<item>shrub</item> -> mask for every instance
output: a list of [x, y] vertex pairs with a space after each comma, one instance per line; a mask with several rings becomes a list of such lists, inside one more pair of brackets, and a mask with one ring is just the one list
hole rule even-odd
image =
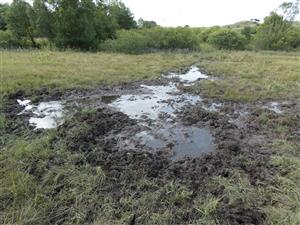
[[106, 41], [99, 46], [100, 50], [110, 51], [114, 52], [135, 53], [141, 53], [149, 51], [154, 49], [157, 50], [163, 50], [184, 49], [193, 50], [198, 49], [199, 43], [197, 36], [193, 33], [191, 29], [187, 28], [160, 28], [156, 27], [158, 28], [144, 29], [126, 30], [118, 31], [115, 39]]
[[148, 48], [148, 43], [147, 39], [145, 35], [141, 34], [135, 30], [122, 30], [117, 32], [117, 36], [116, 39], [111, 39], [107, 40], [99, 46], [100, 50], [115, 52], [132, 53], [141, 53], [147, 50]]
[[42, 49], [46, 48], [49, 48], [51, 46], [50, 41], [46, 38], [37, 38], [35, 39], [37, 46], [40, 48], [44, 48]]
[[257, 31], [256, 27], [245, 26], [241, 31], [241, 34], [245, 36], [245, 37], [248, 41], [253, 38], [253, 37], [256, 33]]
[[216, 31], [211, 34], [208, 39], [208, 42], [220, 49], [235, 50], [242, 50], [245, 48], [246, 40], [242, 35], [235, 31], [227, 29], [223, 29], [223, 30]]
[[263, 24], [262, 23], [258, 29], [257, 34], [255, 38], [256, 47], [260, 49], [269, 50], [290, 50], [296, 48], [300, 46], [300, 33], [298, 29], [292, 25], [293, 24], [289, 21], [284, 20], [283, 16], [281, 16], [274, 12], [272, 12], [270, 16], [266, 17]]
[[220, 30], [221, 28], [219, 26], [215, 26], [213, 27], [204, 29], [203, 31], [199, 33], [199, 37], [202, 42], [208, 42], [208, 40], [211, 34], [215, 32]]
[[188, 49], [192, 50], [197, 49], [198, 45], [198, 40], [190, 28], [185, 28], [182, 27], [178, 28], [157, 28], [150, 30], [145, 30], [145, 35], [149, 35], [149, 36], [152, 41], [151, 47], [153, 48], [164, 49]]
[[17, 41], [16, 39], [11, 32], [7, 30], [8, 31], [0, 31], [0, 48], [10, 48], [16, 46], [17, 46]]
[[[29, 48], [33, 47], [32, 43], [29, 39], [25, 38], [21, 38], [17, 39], [12, 33], [11, 31], [7, 30], [5, 31], [0, 31], [0, 48]], [[50, 46], [50, 43], [48, 39], [44, 38], [36, 38], [35, 40], [37, 47], [45, 48]]]

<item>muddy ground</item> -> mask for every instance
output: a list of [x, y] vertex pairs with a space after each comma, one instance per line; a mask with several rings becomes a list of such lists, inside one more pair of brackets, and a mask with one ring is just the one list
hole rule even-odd
[[[194, 105], [187, 104], [180, 110], [176, 110], [169, 123], [187, 127], [194, 127], [207, 130], [212, 135], [214, 149], [194, 155], [174, 159], [170, 153], [172, 149], [172, 143], [168, 143], [164, 146], [154, 150], [133, 138], [138, 132], [144, 131], [154, 122], [146, 117], [141, 124], [138, 119], [131, 118], [110, 105], [118, 96], [129, 94], [139, 95], [145, 92], [139, 88], [141, 84], [154, 85], [166, 85], [168, 81], [164, 77], [160, 80], [151, 82], [140, 82], [133, 84], [126, 84], [115, 87], [102, 86], [93, 90], [71, 90], [64, 92], [42, 89], [33, 93], [34, 102], [57, 100], [62, 100], [68, 102], [68, 116], [63, 124], [57, 128], [57, 132], [51, 143], [52, 147], [64, 146], [72, 153], [81, 153], [86, 157], [75, 160], [74, 165], [83, 165], [87, 163], [93, 166], [100, 166], [104, 171], [108, 180], [100, 194], [111, 196], [116, 206], [115, 218], [121, 217], [123, 205], [120, 200], [129, 193], [135, 192], [135, 198], [143, 197], [144, 190], [137, 187], [137, 183], [142, 176], [150, 180], [155, 180], [157, 186], [148, 188], [156, 190], [170, 182], [186, 186], [191, 193], [190, 199], [194, 199], [208, 194], [221, 199], [214, 217], [221, 224], [263, 224], [265, 214], [260, 209], [265, 203], [263, 198], [248, 205], [241, 200], [234, 203], [223, 197], [224, 186], [210, 182], [212, 177], [232, 177], [236, 171], [242, 171], [249, 179], [252, 186], [262, 186], [272, 184], [277, 170], [270, 162], [271, 151], [268, 145], [272, 143], [277, 134], [272, 131], [272, 124], [281, 121], [283, 117], [289, 117], [288, 123], [289, 131], [294, 134], [294, 138], [299, 138], [299, 114], [300, 104], [292, 101], [280, 102], [281, 114], [264, 107], [270, 103], [266, 102], [250, 103], [245, 104], [227, 101], [218, 102], [219, 106], [213, 110], [209, 110], [203, 106], [210, 107], [217, 100], [205, 99]], [[24, 98], [24, 93], [19, 92], [6, 98], [5, 116], [8, 122], [6, 132], [17, 136], [24, 135], [43, 135], [44, 130], [34, 130], [28, 123], [28, 113], [18, 117], [17, 113], [23, 109], [16, 104], [17, 99]], [[174, 215], [183, 209], [184, 214], [175, 216], [171, 224], [187, 224], [202, 216], [192, 206], [190, 201], [174, 203], [173, 210]], [[145, 216], [131, 211], [132, 216], [126, 224], [145, 224]], [[90, 212], [89, 218], [86, 218], [86, 224], [91, 223], [96, 216], [97, 212]], [[166, 114], [160, 114], [158, 120], [165, 121], [171, 117]], [[267, 117], [267, 123], [261, 120], [263, 114]], [[58, 163], [60, 159], [53, 159], [53, 163]], [[161, 123], [155, 126], [161, 127]], [[161, 206], [157, 206], [158, 211]]]

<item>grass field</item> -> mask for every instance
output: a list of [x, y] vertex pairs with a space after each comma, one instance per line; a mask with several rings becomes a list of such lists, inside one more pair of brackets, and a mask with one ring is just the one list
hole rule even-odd
[[179, 54], [165, 53], [138, 55], [94, 53], [66, 52], [36, 51], [1, 51], [1, 93], [11, 93], [20, 90], [28, 90], [37, 89], [42, 87], [57, 88], [90, 88], [94, 87], [98, 84], [114, 84], [149, 79], [154, 79], [159, 77], [161, 73], [193, 64], [197, 64], [202, 68], [208, 71], [212, 74], [222, 78], [214, 82], [206, 81], [199, 85], [193, 87], [192, 90], [211, 97], [215, 97], [223, 99], [249, 101], [274, 98], [279, 99], [292, 97], [300, 99], [300, 53], [252, 52], [222, 52], [218, 51], [207, 53]]
[[200, 62], [197, 64], [208, 71], [213, 75], [219, 76], [220, 80], [213, 82], [206, 81], [197, 86], [193, 87], [194, 92], [201, 90], [201, 93], [210, 97], [215, 97], [220, 99], [231, 100], [252, 101], [270, 99], [279, 99], [300, 98], [300, 53], [254, 52], [213, 52], [204, 55], [200, 55]]
[[[300, 118], [295, 115], [276, 115], [262, 111], [257, 117], [260, 132], [266, 134], [272, 138], [264, 148], [272, 152], [269, 169], [275, 172], [269, 184], [261, 183], [254, 185], [250, 182], [250, 175], [237, 170], [229, 176], [213, 176], [207, 180], [205, 187], [215, 187], [214, 191], [223, 190], [222, 194], [217, 197], [207, 193], [196, 194], [178, 180], [166, 181], [147, 177], [144, 171], [130, 166], [115, 180], [111, 173], [106, 174], [100, 166], [95, 166], [88, 164], [84, 152], [73, 152], [68, 149], [67, 139], [55, 130], [34, 134], [27, 130], [21, 133], [10, 133], [12, 129], [7, 124], [18, 123], [1, 115], [0, 120], [1, 135], [7, 140], [1, 141], [0, 164], [0, 223], [7, 225], [52, 224], [90, 224], [95, 225], [128, 224], [133, 214], [137, 214], [144, 224], [174, 224], [193, 214], [191, 225], [211, 225], [226, 224], [226, 221], [219, 221], [218, 216], [225, 202], [234, 208], [241, 205], [246, 209], [251, 209], [252, 205], [260, 204], [258, 211], [264, 214], [263, 223], [270, 225], [300, 225], [300, 172], [299, 141], [292, 134]], [[252, 52], [226, 52], [220, 51], [205, 53], [182, 54], [176, 53], [162, 53], [138, 55], [68, 52], [34, 51], [1, 51], [1, 79], [2, 111], [6, 106], [6, 95], [23, 89], [29, 94], [34, 90], [44, 87], [51, 89], [92, 88], [100, 84], [117, 84], [148, 79], [156, 79], [164, 72], [195, 64], [219, 78], [215, 82], [205, 81], [188, 89], [205, 97], [229, 101], [253, 103], [258, 100], [300, 100], [300, 53]], [[76, 137], [87, 131], [89, 127], [79, 122], [72, 135]], [[241, 157], [241, 161], [245, 162], [245, 168], [255, 164], [255, 159]], [[115, 186], [124, 195], [115, 197]], [[83, 112], [92, 117], [94, 112]]]
[[98, 84], [114, 84], [147, 79], [155, 79], [163, 72], [191, 64], [195, 62], [195, 58], [193, 55], [164, 53], [159, 54], [133, 55], [117, 54], [95, 53], [65, 52], [39, 51], [1, 51], [1, 93], [11, 93], [20, 90], [38, 89], [44, 86], [52, 88], [90, 88], [94, 87]]

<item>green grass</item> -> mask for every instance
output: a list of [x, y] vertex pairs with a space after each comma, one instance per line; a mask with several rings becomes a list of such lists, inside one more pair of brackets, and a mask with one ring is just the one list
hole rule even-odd
[[269, 99], [277, 99], [300, 98], [300, 53], [266, 52], [259, 52], [217, 51], [188, 54], [162, 53], [138, 55], [115, 54], [99, 53], [84, 53], [68, 51], [66, 52], [44, 51], [1, 51], [1, 74], [2, 78], [1, 93], [11, 93], [20, 90], [28, 90], [37, 89], [45, 86], [51, 88], [91, 88], [101, 84], [117, 84], [139, 80], [154, 79], [158, 78], [162, 72], [183, 67], [195, 63], [212, 74], [221, 78], [213, 82], [209, 81], [205, 81], [198, 85], [191, 87], [192, 91], [211, 97], [228, 100], [251, 101]]
[[271, 202], [274, 204], [269, 205], [264, 208], [267, 216], [266, 220], [267, 224], [278, 225], [283, 224], [287, 224], [296, 225], [300, 224], [300, 163], [299, 150], [300, 146], [298, 142], [292, 141], [285, 139], [274, 140], [274, 143], [270, 147], [274, 150], [274, 154], [272, 157], [272, 164], [281, 172], [276, 175], [274, 184], [266, 188], [265, 192], [270, 193]]
[[239, 52], [235, 51], [231, 52], [224, 52], [221, 51], [204, 54], [200, 54], [199, 62], [198, 65], [221, 79], [214, 81], [205, 81], [200, 84], [189, 88], [194, 92], [200, 93], [206, 96], [226, 100], [251, 101], [270, 99], [286, 99], [293, 98], [300, 99], [300, 53], [268, 52]]
[[114, 54], [100, 53], [87, 53], [68, 51], [64, 52], [46, 51], [0, 51], [2, 68], [1, 71], [1, 93], [11, 93], [20, 90], [38, 89], [44, 86], [52, 88], [81, 88], [94, 87], [100, 84], [115, 84], [135, 81], [139, 80], [152, 79], [158, 78], [163, 72], [189, 65], [195, 62], [195, 56], [187, 54], [179, 54], [163, 53], [139, 55]]

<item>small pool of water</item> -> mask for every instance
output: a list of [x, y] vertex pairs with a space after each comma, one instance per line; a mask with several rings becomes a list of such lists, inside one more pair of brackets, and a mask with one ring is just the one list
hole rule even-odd
[[284, 113], [283, 112], [280, 108], [280, 104], [277, 102], [272, 102], [271, 101], [270, 106], [267, 107], [268, 109], [278, 114]]
[[52, 129], [57, 127], [63, 123], [64, 119], [63, 120], [64, 113], [63, 106], [62, 102], [58, 101], [42, 102], [37, 105], [33, 105], [30, 100], [24, 100], [22, 101], [18, 100], [19, 105], [20, 105], [24, 107], [23, 111], [19, 113], [19, 115], [26, 114], [24, 113], [30, 114], [29, 120], [29, 124], [35, 128], [36, 129]]
[[[177, 86], [178, 82], [171, 81], [166, 85], [141, 85], [139, 89], [135, 94], [113, 95], [107, 95], [103, 94], [90, 96], [85, 96], [79, 100], [75, 101], [74, 105], [78, 108], [83, 108], [87, 106], [94, 108], [101, 107], [112, 107], [124, 113], [134, 120], [135, 118], [143, 131], [127, 138], [126, 142], [144, 146], [150, 150], [166, 150], [170, 155], [170, 159], [177, 160], [187, 157], [196, 157], [206, 152], [214, 151], [215, 147], [213, 143], [213, 138], [209, 131], [210, 130], [189, 126], [180, 125], [176, 119], [176, 112], [182, 110], [188, 105], [193, 105], [203, 100], [197, 95], [182, 92]], [[18, 104], [23, 107], [23, 111], [18, 114], [25, 114], [28, 116], [30, 125], [37, 129], [49, 129], [56, 128], [64, 122], [65, 109], [63, 103], [59, 101], [42, 102], [37, 105], [32, 104], [29, 100], [18, 100]], [[173, 78], [177, 77], [184, 85], [191, 85], [199, 79], [208, 79], [207, 75], [201, 73], [197, 67], [191, 67], [191, 69], [183, 74], [171, 74], [166, 77]], [[213, 104], [206, 110], [218, 110], [221, 105]]]
[[204, 74], [200, 71], [198, 67], [194, 66], [192, 66], [188, 72], [183, 74], [179, 74], [173, 73], [170, 74], [165, 76], [165, 77], [170, 78], [178, 78], [181, 82], [186, 83], [192, 83], [200, 79], [208, 79], [209, 77], [208, 75]]
[[210, 152], [214, 150], [215, 146], [213, 143], [213, 139], [210, 133], [207, 129], [203, 129], [195, 127], [190, 127], [179, 125], [174, 125], [166, 124], [161, 128], [147, 131], [143, 131], [137, 134], [135, 138], [143, 145], [152, 150], [164, 150], [169, 149], [172, 160], [178, 160], [182, 159], [186, 157], [197, 157], [204, 153]]
[[[141, 85], [144, 94], [126, 95], [122, 95], [110, 104], [109, 105], [116, 108], [130, 117], [137, 120], [140, 125], [148, 128], [137, 134], [133, 138], [136, 142], [150, 150], [166, 150], [170, 154], [170, 158], [174, 160], [179, 160], [186, 157], [197, 157], [204, 153], [206, 153], [214, 150], [213, 138], [208, 129], [203, 129], [191, 126], [191, 127], [175, 124], [175, 112], [181, 110], [186, 106], [190, 104], [193, 105], [202, 100], [199, 96], [187, 93], [184, 93], [178, 89], [175, 82], [170, 82], [166, 85], [157, 85], [155, 86]], [[186, 74], [171, 74], [165, 77], [172, 78], [178, 78], [182, 83], [191, 85], [199, 79], [208, 79], [207, 75], [201, 73], [197, 67], [192, 67]], [[217, 111], [221, 106], [221, 104], [213, 104], [206, 110]]]
[[198, 96], [184, 93], [181, 93], [174, 83], [169, 83], [168, 85], [162, 86], [152, 86], [142, 85], [141, 87], [145, 89], [146, 92], [149, 92], [149, 94], [127, 95], [123, 95], [110, 104], [109, 105], [118, 109], [122, 112], [126, 114], [130, 117], [134, 119], [150, 119], [154, 120], [158, 119], [159, 115], [162, 113], [170, 114], [168, 115], [173, 116], [175, 111], [181, 109], [184, 105], [191, 104], [195, 104], [202, 99]]

